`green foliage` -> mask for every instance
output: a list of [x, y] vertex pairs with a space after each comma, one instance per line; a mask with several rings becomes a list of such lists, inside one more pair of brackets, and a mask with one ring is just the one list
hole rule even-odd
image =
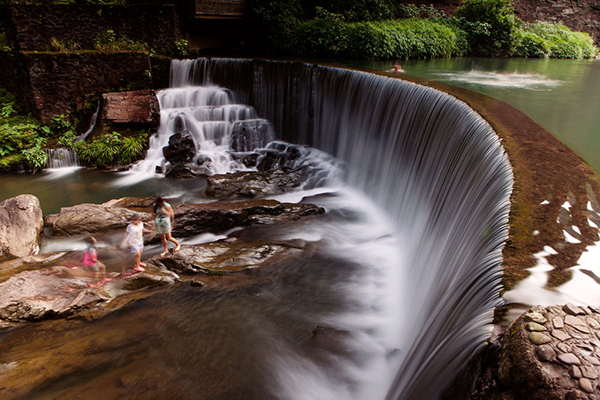
[[320, 55], [335, 54], [354, 58], [377, 59], [427, 58], [434, 57], [460, 55], [464, 54], [466, 50], [466, 45], [464, 33], [453, 26], [440, 24], [426, 19], [415, 18], [393, 21], [344, 23], [340, 17], [331, 16], [317, 18], [302, 24], [297, 29], [296, 34], [297, 42], [294, 50], [303, 55]]
[[568, 28], [561, 24], [555, 24], [538, 21], [534, 23], [524, 23], [516, 30], [513, 52], [514, 55], [526, 57], [547, 57], [576, 59], [593, 58], [598, 51], [598, 48], [594, 46], [593, 41], [588, 34], [580, 32], [573, 32]]
[[11, 49], [4, 29], [3, 26], [0, 25], [0, 51], [10, 51]]
[[62, 41], [54, 37], [50, 39], [50, 45], [52, 49], [53, 50], [62, 52], [77, 51], [81, 50], [81, 47], [76, 41], [72, 40], [65, 42]]
[[261, 49], [266, 49], [274, 51], [284, 51], [290, 48], [289, 40], [293, 31], [303, 18], [303, 12], [301, 0], [248, 0], [246, 5], [248, 12], [248, 19], [254, 34], [249, 38], [255, 41], [254, 45]]
[[175, 42], [174, 45], [175, 50], [174, 53], [175, 56], [184, 56], [188, 55], [188, 49], [189, 43], [186, 39], [182, 39], [180, 40]]
[[474, 54], [488, 56], [507, 54], [513, 43], [513, 32], [515, 29], [516, 22], [512, 0], [464, 0], [462, 4], [456, 11], [453, 16], [456, 22], [467, 34], [467, 39]]
[[47, 159], [48, 157], [46, 152], [42, 149], [40, 144], [39, 146], [32, 147], [23, 151], [23, 156], [27, 162], [32, 171], [35, 172], [40, 169], [44, 168], [47, 164]]
[[115, 30], [108, 30], [95, 40], [95, 49], [101, 52], [135, 51], [136, 52], [151, 52], [151, 50], [146, 43], [136, 41], [123, 37], [118, 37], [114, 31]]
[[128, 136], [123, 136], [117, 132], [113, 132], [101, 136], [90, 142], [80, 141], [74, 143], [73, 147], [79, 159], [89, 164], [96, 166], [102, 165], [107, 166], [122, 164], [128, 164], [140, 158], [147, 145], [147, 134], [143, 132]]
[[394, 18], [394, 12], [396, 9], [394, 2], [387, 0], [304, 0], [302, 6], [305, 13], [309, 18], [318, 17], [319, 13], [323, 11], [334, 14], [340, 15], [344, 21], [350, 22], [377, 21], [388, 20]]

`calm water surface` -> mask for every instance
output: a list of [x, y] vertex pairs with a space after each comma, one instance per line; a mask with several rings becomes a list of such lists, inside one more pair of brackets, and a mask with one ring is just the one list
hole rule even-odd
[[[451, 58], [428, 60], [409, 60], [402, 63], [406, 74], [446, 82], [454, 85], [485, 94], [505, 102], [522, 111], [582, 156], [596, 171], [600, 171], [600, 60], [555, 60], [508, 58], [496, 59], [474, 58]], [[350, 65], [382, 70], [390, 69], [392, 63], [377, 61], [370, 62], [358, 61]]]

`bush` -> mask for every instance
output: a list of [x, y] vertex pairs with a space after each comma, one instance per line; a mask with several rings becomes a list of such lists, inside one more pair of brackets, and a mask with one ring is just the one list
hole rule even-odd
[[144, 132], [139, 132], [131, 136], [123, 136], [117, 132], [113, 132], [101, 136], [90, 142], [80, 141], [74, 143], [73, 147], [79, 159], [93, 166], [109, 166], [121, 164], [128, 164], [138, 159], [146, 148], [148, 135]]
[[515, 28], [516, 22], [512, 0], [464, 0], [462, 4], [454, 13], [453, 18], [461, 29], [466, 32], [468, 41], [472, 52], [477, 55], [488, 56], [495, 56], [504, 54], [508, 54], [513, 45], [513, 35]]
[[112, 30], [107, 30], [106, 32], [98, 37], [95, 42], [95, 49], [101, 52], [133, 51], [138, 52], [152, 52], [146, 43], [136, 41], [123, 37], [117, 37], [116, 33]]
[[599, 50], [594, 46], [592, 38], [588, 34], [580, 32], [573, 32], [568, 28], [561, 24], [555, 24], [538, 21], [534, 23], [524, 23], [517, 31], [513, 54], [526, 57], [547, 57], [576, 59], [589, 58], [593, 58]]
[[458, 28], [448, 25], [443, 25], [429, 20], [416, 18], [394, 21], [347, 23], [342, 22], [341, 18], [330, 17], [314, 19], [299, 26], [295, 33], [298, 40], [296, 51], [305, 56], [324, 55], [340, 55], [363, 59], [386, 59], [427, 58], [444, 56], [463, 55], [466, 51], [465, 34]]

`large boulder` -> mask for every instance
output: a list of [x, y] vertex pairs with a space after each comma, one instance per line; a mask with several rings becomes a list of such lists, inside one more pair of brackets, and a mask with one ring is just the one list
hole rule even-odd
[[165, 159], [174, 165], [186, 164], [191, 162], [196, 154], [196, 146], [191, 134], [187, 131], [172, 134], [169, 138], [168, 146], [163, 147], [162, 151]]
[[40, 249], [41, 237], [43, 230], [43, 216], [39, 201], [35, 196], [26, 194], [5, 200], [0, 203], [0, 260], [4, 260], [37, 254]]
[[[44, 226], [51, 228], [54, 236], [69, 236], [91, 234], [102, 232], [106, 232], [124, 229], [129, 222], [129, 218], [135, 214], [141, 214], [144, 221], [150, 221], [152, 218], [149, 213], [135, 211], [131, 201], [127, 203], [126, 199], [121, 199], [117, 200], [112, 200], [103, 204], [82, 204], [69, 207], [63, 207], [58, 214], [52, 214], [45, 217]], [[145, 204], [150, 205], [152, 201], [148, 200]]]
[[507, 330], [503, 338], [503, 344], [500, 356], [498, 375], [501, 383], [512, 391], [516, 398], [539, 400], [590, 399], [600, 397], [600, 391], [598, 387], [600, 373], [600, 309], [593, 307], [578, 307], [571, 304], [562, 306], [534, 307], [517, 319]]
[[68, 316], [110, 301], [126, 293], [144, 288], [175, 283], [179, 280], [177, 275], [165, 269], [154, 266], [149, 266], [144, 273], [125, 277], [117, 277], [115, 273], [109, 274], [115, 278], [99, 287], [88, 287], [95, 279], [85, 268], [71, 268], [58, 265], [52, 267], [20, 272], [0, 284], [0, 319], [5, 321], [16, 322]]

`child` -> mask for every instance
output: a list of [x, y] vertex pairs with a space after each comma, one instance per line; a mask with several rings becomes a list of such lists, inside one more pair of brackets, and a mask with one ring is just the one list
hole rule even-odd
[[101, 286], [103, 284], [111, 280], [106, 278], [106, 268], [104, 264], [100, 262], [97, 258], [97, 250], [95, 246], [96, 240], [92, 235], [85, 240], [89, 245], [84, 254], [83, 262], [84, 266], [88, 268], [94, 272], [94, 278], [96, 282], [89, 285], [91, 287]]
[[[140, 215], [136, 214], [131, 218], [131, 222], [127, 227], [125, 235], [121, 244], [121, 247], [125, 247], [126, 243], [128, 245], [130, 250], [134, 255], [135, 264], [134, 269], [135, 272], [143, 272], [146, 265], [141, 262], [141, 258], [144, 247], [143, 232], [150, 232], [150, 230], [145, 229]], [[127, 275], [124, 270], [122, 273], [123, 276]]]
[[173, 242], [176, 246], [174, 252], [180, 251], [181, 244], [171, 236], [172, 226], [174, 222], [174, 212], [170, 204], [165, 201], [161, 196], [156, 198], [154, 205], [156, 231], [160, 236], [164, 251], [159, 256], [164, 257], [169, 252], [168, 247], [168, 241]]

